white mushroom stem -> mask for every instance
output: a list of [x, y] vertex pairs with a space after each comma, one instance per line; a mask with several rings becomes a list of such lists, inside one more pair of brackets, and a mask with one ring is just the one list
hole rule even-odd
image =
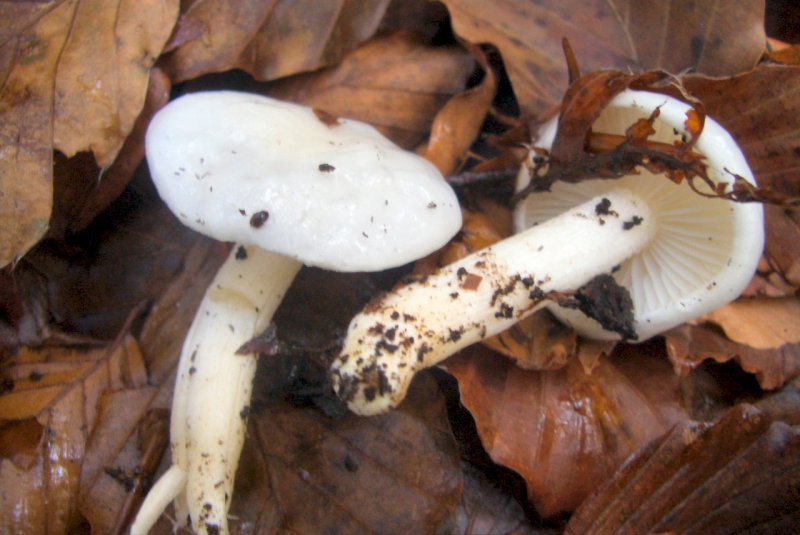
[[624, 260], [648, 246], [656, 232], [656, 223], [645, 201], [627, 189], [614, 189], [556, 217], [444, 267], [422, 280], [399, 287], [373, 301], [351, 321], [342, 350], [332, 366], [332, 379], [337, 392], [353, 412], [363, 415], [382, 413], [400, 403], [416, 371], [436, 364], [464, 347], [505, 330], [540, 306], [542, 293], [576, 290], [598, 275], [610, 272]]
[[146, 534], [169, 502], [175, 498], [176, 519], [181, 523], [189, 516], [194, 531], [198, 533], [227, 533], [227, 514], [232, 494], [235, 474], [244, 438], [258, 355], [236, 355], [238, 349], [266, 328], [302, 264], [296, 260], [255, 247], [237, 247], [232, 251], [207, 290], [184, 343], [178, 367], [171, 419], [171, 445], [173, 465], [149, 492], [131, 528], [131, 534]]

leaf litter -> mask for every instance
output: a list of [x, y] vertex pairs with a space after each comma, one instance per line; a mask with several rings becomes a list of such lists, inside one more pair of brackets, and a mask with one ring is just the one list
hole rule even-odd
[[[6, 262], [29, 249], [45, 233], [54, 203], [49, 241], [0, 277], [3, 393], [0, 404], [18, 411], [3, 420], [2, 473], [3, 516], [22, 492], [32, 497], [28, 531], [75, 526], [120, 533], [135, 510], [161, 457], [175, 361], [194, 309], [227, 248], [179, 230], [169, 218], [125, 228], [125, 218], [149, 218], [153, 191], [127, 186], [123, 203], [96, 217], [128, 183], [141, 156], [141, 131], [175, 81], [177, 92], [208, 87], [236, 87], [307, 103], [333, 117], [348, 116], [370, 121], [407, 148], [416, 147], [446, 173], [494, 172], [493, 182], [471, 179], [458, 187], [469, 224], [441, 258], [455, 257], [509, 233], [506, 184], [509, 162], [520, 162], [520, 147], [492, 145], [492, 124], [533, 124], [552, 115], [568, 84], [559, 41], [567, 36], [588, 75], [607, 82], [614, 76], [596, 69], [617, 68], [623, 86], [652, 68], [675, 73], [694, 68], [678, 78], [701, 114], [713, 116], [738, 139], [760, 183], [783, 200], [797, 198], [796, 161], [800, 130], [788, 117], [797, 117], [798, 69], [789, 58], [759, 65], [765, 42], [758, 2], [747, 2], [738, 13], [700, 11], [690, 2], [613, 2], [578, 10], [568, 3], [503, 1], [488, 14], [479, 2], [446, 0], [444, 9], [422, 9], [418, 3], [375, 2], [370, 10], [354, 10], [354, 2], [334, 2], [322, 18], [282, 1], [222, 3], [200, 0], [149, 19], [147, 55], [123, 57], [122, 66], [146, 65], [124, 89], [135, 94], [97, 137], [98, 102], [68, 83], [58, 99], [31, 83], [32, 100], [5, 100], [2, 146], [16, 147], [14, 170], [28, 178], [23, 186], [3, 170], [4, 222], [0, 245]], [[276, 334], [291, 349], [262, 360], [258, 380], [262, 391], [250, 411], [250, 430], [237, 483], [235, 530], [269, 532], [335, 526], [346, 532], [414, 530], [561, 532], [569, 511], [579, 508], [568, 529], [578, 529], [584, 508], [613, 497], [613, 484], [585, 497], [662, 443], [701, 430], [681, 458], [697, 464], [721, 447], [705, 431], [732, 421], [753, 422], [751, 436], [734, 443], [752, 463], [707, 464], [709, 498], [686, 509], [694, 519], [721, 503], [731, 527], [743, 518], [719, 481], [757, 476], [758, 467], [792, 451], [798, 412], [791, 385], [765, 401], [771, 409], [734, 408], [714, 424], [729, 405], [765, 395], [743, 375], [731, 375], [730, 360], [757, 378], [762, 389], [778, 389], [799, 374], [796, 315], [798, 211], [767, 205], [767, 247], [749, 292], [758, 299], [740, 302], [641, 346], [590, 343], [542, 313], [448, 362], [487, 453], [523, 476], [527, 488], [510, 494], [484, 483], [496, 472], [458, 459], [457, 443], [436, 384], [426, 376], [417, 382], [406, 406], [379, 421], [346, 417], [326, 382], [324, 365], [356, 304], [398, 281], [410, 267], [369, 278], [329, 279], [324, 273], [306, 273], [276, 321]], [[63, 35], [64, 13], [87, 13], [92, 2], [14, 7], [14, 17], [37, 33], [7, 32], [36, 63], [5, 62], [3, 96], [11, 96], [12, 81], [59, 79], [51, 51], [65, 46], [64, 64], [91, 39], [108, 39], [108, 33]], [[624, 141], [587, 133], [592, 124], [584, 104], [569, 147], [560, 149], [572, 159], [587, 149], [612, 153], [622, 142], [648, 149], [647, 124], [638, 124]], [[66, 477], [44, 488], [43, 453], [61, 440], [74, 440], [77, 454], [63, 461]], [[47, 397], [90, 385], [94, 395], [70, 409], [92, 425], [77, 432], [50, 410], [74, 396]], [[118, 362], [122, 345], [138, 363], [104, 383], [77, 374], [87, 362]], [[748, 496], [765, 522], [778, 522], [790, 501], [757, 484]], [[53, 353], [45, 372], [25, 372], [26, 354]], [[63, 123], [47, 130], [47, 102], [64, 105]], [[648, 508], [640, 526], [665, 526], [663, 509]], [[63, 134], [82, 112], [92, 117], [81, 135]], [[496, 109], [513, 109], [512, 98], [523, 113], [521, 120], [507, 120]], [[76, 69], [106, 71], [105, 55]], [[676, 478], [675, 497], [698, 479]], [[657, 482], [663, 475], [651, 468], [635, 476]], [[135, 248], [144, 238], [158, 244], [149, 254]], [[317, 306], [323, 288], [331, 292], [333, 305]], [[449, 11], [459, 42], [443, 29]], [[33, 385], [25, 403], [13, 401], [26, 385]], [[25, 146], [6, 142], [19, 132], [27, 134]], [[132, 309], [140, 310], [131, 328], [121, 330]], [[39, 59], [36, 42], [53, 44]], [[671, 150], [691, 160], [691, 146]], [[769, 328], [752, 328], [749, 317], [765, 322]], [[158, 532], [173, 530], [165, 516]], [[108, 249], [97, 256], [88, 242]], [[475, 509], [482, 496], [493, 506]], [[242, 68], [254, 78], [226, 71]], [[748, 384], [748, 393], [731, 385]]]

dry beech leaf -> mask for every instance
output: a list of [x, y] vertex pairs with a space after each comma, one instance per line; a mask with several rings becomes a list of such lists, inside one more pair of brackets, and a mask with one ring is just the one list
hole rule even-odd
[[[447, 421], [444, 402], [433, 380], [427, 376], [415, 382], [405, 403], [392, 413], [372, 418], [360, 418], [350, 414], [334, 420], [311, 408], [298, 408], [279, 403], [253, 411], [250, 416], [248, 434], [237, 475], [231, 526], [232, 533], [315, 533], [323, 526], [329, 531], [340, 533], [433, 533], [447, 522], [459, 500], [462, 482], [458, 451]], [[172, 525], [163, 518], [154, 533], [172, 533]]]
[[413, 148], [426, 138], [437, 113], [453, 95], [462, 91], [476, 64], [467, 52], [458, 47], [431, 47], [408, 33], [395, 33], [369, 41], [344, 57], [337, 66], [277, 82], [267, 92], [277, 98], [299, 102], [338, 116], [361, 120], [375, 126], [391, 139], [405, 148]]
[[706, 315], [703, 319], [719, 326], [725, 333], [728, 338], [737, 343], [747, 345], [757, 349], [772, 349], [780, 347], [786, 344], [800, 344], [800, 300], [793, 298], [769, 299], [756, 299], [740, 299]]
[[0, 91], [0, 144], [4, 149], [0, 156], [0, 264], [6, 264], [29, 249], [46, 232], [52, 204], [52, 156], [55, 149], [70, 157], [80, 151], [91, 151], [101, 168], [111, 164], [134, 125], [144, 102], [150, 68], [162, 50], [178, 14], [178, 1], [70, 0], [22, 13], [17, 26], [7, 29], [7, 37], [0, 47], [3, 75]]
[[142, 389], [149, 391], [144, 363], [135, 341], [130, 337], [124, 337], [109, 346], [91, 350], [70, 350], [59, 347], [41, 350], [21, 348], [11, 366], [4, 371], [13, 382], [13, 389], [0, 396], [1, 443], [5, 444], [0, 467], [0, 531], [8, 533], [57, 533], [74, 532], [80, 520], [77, 510], [78, 495], [82, 466], [86, 461], [87, 441], [102, 417], [102, 399], [106, 393]]
[[467, 48], [483, 69], [484, 78], [478, 85], [452, 97], [437, 114], [432, 124], [430, 138], [427, 145], [422, 152], [423, 156], [434, 164], [444, 176], [451, 175], [464, 159], [469, 149], [479, 132], [497, 90], [497, 82], [495, 74], [482, 50], [474, 45], [465, 44]]
[[482, 444], [494, 461], [518, 472], [526, 480], [529, 498], [544, 517], [576, 508], [585, 497], [610, 475], [625, 458], [645, 443], [661, 435], [676, 423], [689, 418], [681, 405], [678, 380], [666, 362], [651, 345], [624, 346], [611, 358], [600, 358], [589, 375], [575, 358], [563, 370], [543, 372], [525, 371], [480, 346], [473, 346], [447, 361], [444, 367], [458, 379], [462, 402], [474, 417]]
[[474, 43], [491, 43], [500, 50], [521, 108], [530, 115], [536, 115], [558, 102], [566, 87], [567, 75], [561, 48], [561, 38], [568, 38], [584, 71], [608, 68], [626, 70], [661, 69], [677, 73], [690, 68], [711, 75], [719, 76], [736, 73], [753, 67], [763, 54], [766, 40], [763, 28], [764, 8], [762, 0], [738, 2], [734, 11], [722, 2], [709, 5], [689, 0], [660, 1], [600, 0], [547, 0], [532, 2], [525, 0], [506, 0], [491, 2], [476, 0], [443, 0], [451, 12], [453, 28], [459, 36]]
[[667, 354], [677, 373], [685, 375], [698, 366], [707, 359], [722, 363], [731, 360], [737, 361], [744, 371], [754, 374], [761, 388], [768, 390], [776, 389], [800, 374], [800, 343], [791, 343], [768, 349], [758, 349], [732, 341], [712, 327], [702, 326], [682, 325], [664, 333], [667, 349]]
[[574, 513], [565, 531], [569, 534], [680, 533], [794, 533], [800, 518], [800, 505], [797, 500], [797, 490], [800, 479], [800, 427], [771, 421], [769, 415], [749, 405], [739, 405], [732, 408], [713, 424], [681, 423], [665, 437], [648, 445], [627, 461], [624, 466]]
[[336, 63], [346, 53], [371, 36], [377, 29], [390, 0], [377, 0], [366, 3], [355, 0], [338, 0], [330, 2], [319, 2], [315, 0], [195, 0], [185, 4], [173, 42], [175, 49], [167, 58], [165, 65], [174, 81], [184, 81], [205, 74], [239, 68], [249, 73], [256, 79], [264, 81], [313, 70]]

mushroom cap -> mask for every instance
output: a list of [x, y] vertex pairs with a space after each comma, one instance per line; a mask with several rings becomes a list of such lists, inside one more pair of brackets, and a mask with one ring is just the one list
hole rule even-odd
[[373, 271], [405, 264], [438, 249], [461, 228], [461, 215], [457, 198], [436, 168], [424, 159], [396, 146], [371, 126], [353, 120], [320, 118], [310, 108], [253, 94], [226, 91], [192, 93], [172, 101], [153, 118], [146, 135], [146, 153], [151, 175], [162, 199], [186, 226], [216, 239], [253, 245], [294, 258], [306, 264], [341, 271]]
[[[514, 213], [515, 227], [520, 230], [546, 220], [612, 188], [627, 187], [647, 201], [659, 225], [649, 246], [639, 253], [620, 262], [620, 268], [613, 273], [614, 279], [629, 290], [634, 306], [635, 327], [640, 341], [713, 310], [738, 297], [753, 277], [764, 244], [763, 209], [759, 203], [741, 203], [703, 197], [694, 192], [685, 184], [676, 184], [665, 177], [640, 168], [639, 173], [618, 179], [585, 180], [576, 184], [554, 183], [550, 192], [532, 194], [519, 203]], [[669, 143], [686, 133], [684, 123], [690, 106], [674, 98], [650, 92], [626, 90], [613, 99], [594, 124], [593, 131], [620, 134], [638, 119], [649, 117], [655, 108], [661, 106], [652, 140]], [[710, 178], [717, 182], [729, 182], [733, 179], [726, 170], [756, 183], [744, 156], [729, 133], [708, 116], [694, 150], [704, 155]], [[553, 305], [549, 308], [564, 322], [572, 326], [582, 335], [597, 339], [617, 339], [617, 335], [604, 330], [597, 322], [578, 312]], [[552, 146], [557, 127], [557, 119], [552, 119], [540, 129], [536, 146], [546, 148]], [[517, 190], [524, 188], [531, 180], [523, 167], [518, 177]]]

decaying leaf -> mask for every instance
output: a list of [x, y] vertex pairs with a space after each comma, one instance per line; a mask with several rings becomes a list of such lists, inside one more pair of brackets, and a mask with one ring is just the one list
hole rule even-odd
[[195, 0], [184, 5], [173, 42], [174, 49], [165, 62], [173, 81], [185, 81], [207, 73], [220, 72], [236, 68], [243, 69], [257, 79], [265, 81], [313, 70], [336, 63], [341, 57], [374, 34], [390, 1], [380, 0], [365, 3], [354, 0], [340, 0], [322, 3], [311, 0], [236, 0]]
[[69, 157], [80, 151], [91, 151], [101, 168], [111, 164], [134, 125], [144, 102], [150, 69], [166, 42], [178, 12], [178, 0], [144, 2], [100, 0], [69, 0], [22, 13], [17, 26], [9, 30], [0, 50], [4, 75], [0, 95], [0, 144], [4, 149], [0, 155], [0, 264], [4, 265], [25, 252], [46, 233], [52, 204], [52, 169], [54, 148]]
[[624, 345], [614, 357], [599, 359], [590, 375], [576, 359], [561, 370], [545, 372], [524, 371], [477, 345], [446, 361], [445, 368], [458, 379], [462, 402], [474, 417], [483, 445], [494, 461], [520, 473], [527, 482], [529, 497], [541, 514], [547, 516], [573, 509], [631, 453], [688, 417], [681, 405], [678, 381], [665, 361], [657, 355], [647, 355], [643, 345], [634, 350]]
[[[0, 463], [0, 530], [9, 533], [55, 533], [74, 532], [80, 521], [77, 506], [83, 466], [88, 466], [91, 462], [86, 456], [92, 434], [97, 432], [99, 423], [104, 421], [103, 400], [114, 393], [130, 392], [137, 396], [137, 404], [127, 410], [140, 413], [151, 399], [155, 389], [148, 386], [144, 363], [135, 341], [128, 336], [106, 347], [88, 350], [69, 350], [62, 348], [20, 350], [11, 366], [4, 371], [13, 383], [11, 390], [0, 396], [0, 432], [4, 446]], [[125, 440], [133, 431], [138, 417], [127, 419], [120, 416], [114, 438]], [[104, 452], [103, 447], [115, 448], [113, 444], [101, 446], [97, 453]]]
[[492, 43], [498, 48], [503, 58], [521, 108], [531, 116], [538, 116], [559, 100], [566, 86], [567, 74], [562, 60], [561, 39], [568, 38], [585, 72], [608, 68], [624, 70], [660, 69], [676, 73], [692, 68], [699, 72], [717, 76], [730, 75], [752, 68], [763, 54], [766, 40], [763, 28], [764, 6], [761, 0], [740, 1], [734, 11], [721, 2], [710, 6], [689, 0], [660, 1], [594, 0], [590, 2], [554, 0], [531, 2], [523, 0], [506, 0], [488, 3], [477, 0], [444, 0], [452, 15], [454, 29], [459, 36], [474, 43]]
[[433, 47], [406, 33], [396, 33], [373, 39], [347, 55], [337, 66], [306, 75], [297, 76], [275, 83], [269, 90], [269, 95], [285, 100], [296, 101], [327, 112], [333, 115], [361, 120], [375, 126], [391, 139], [405, 148], [414, 148], [427, 137], [435, 116], [451, 96], [463, 90], [467, 79], [474, 69], [475, 62], [467, 52], [457, 46]]
[[[768, 414], [748, 405], [737, 405], [713, 424], [687, 422], [679, 425], [663, 438], [649, 445], [626, 461], [623, 467], [575, 512], [566, 529], [567, 534], [676, 533], [788, 533], [794, 531], [800, 518], [800, 503], [797, 496], [797, 487], [800, 476], [797, 460], [800, 455], [800, 430], [799, 426], [772, 420]], [[799, 411], [795, 403], [794, 414]]]
[[758, 349], [732, 341], [712, 327], [702, 326], [682, 325], [664, 333], [667, 346], [667, 354], [677, 373], [684, 375], [697, 366], [706, 358], [719, 362], [734, 360], [747, 372], [755, 375], [761, 387], [768, 390], [778, 388], [794, 377], [800, 374], [800, 343], [788, 343], [775, 348]]

